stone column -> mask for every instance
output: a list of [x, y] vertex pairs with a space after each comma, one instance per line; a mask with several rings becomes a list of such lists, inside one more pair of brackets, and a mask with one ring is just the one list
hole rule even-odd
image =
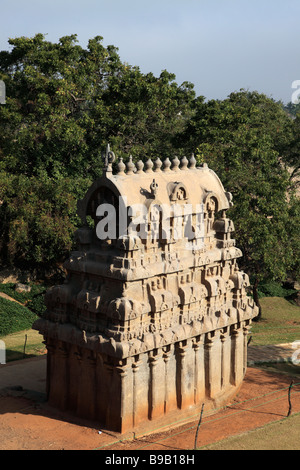
[[169, 346], [161, 348], [163, 352], [164, 370], [164, 413], [168, 413], [170, 410], [171, 401], [170, 386], [169, 381], [171, 381], [169, 375], [169, 364], [170, 360], [171, 350], [170, 346]]
[[110, 429], [117, 432], [123, 432], [132, 427], [132, 404], [133, 400], [132, 393], [132, 379], [131, 374], [128, 373], [131, 368], [126, 360], [117, 361], [112, 358], [109, 358], [106, 368], [108, 373], [107, 401], [106, 426]]
[[193, 340], [193, 347], [195, 355], [195, 364], [194, 387], [194, 403], [197, 404], [202, 403], [205, 397], [205, 368], [204, 347], [204, 343], [203, 336], [199, 336]]
[[97, 398], [96, 375], [96, 355], [91, 351], [86, 349], [82, 351], [82, 355], [78, 357], [81, 372], [78, 378], [77, 414], [88, 419], [95, 419], [96, 406]]
[[176, 366], [175, 345], [173, 344], [163, 347], [163, 358], [165, 366], [165, 379], [164, 383], [165, 383], [164, 387], [165, 391], [164, 406], [164, 412], [167, 413], [173, 410], [177, 410], [177, 393], [176, 376], [176, 372], [177, 364]]
[[132, 428], [133, 422], [133, 392], [132, 369], [129, 363], [123, 364], [121, 360], [119, 364], [116, 368], [117, 380], [119, 384], [120, 392], [120, 427], [119, 431], [123, 433]]
[[247, 365], [248, 347], [248, 340], [249, 330], [251, 326], [251, 320], [246, 320], [243, 324], [244, 343], [244, 370], [243, 375], [245, 375], [247, 369]]
[[104, 424], [106, 420], [107, 406], [108, 398], [109, 394], [107, 391], [108, 387], [107, 378], [107, 368], [105, 364], [106, 356], [100, 353], [96, 353], [96, 372], [95, 370], [96, 378], [96, 412], [97, 418], [100, 422]]
[[69, 382], [68, 405], [68, 409], [76, 412], [77, 407], [79, 384], [78, 385], [80, 374], [80, 365], [81, 349], [73, 344], [71, 347], [69, 358]]
[[119, 412], [120, 402], [120, 395], [115, 378], [114, 369], [114, 364], [111, 357], [107, 356], [104, 365], [104, 375], [103, 379], [106, 385], [105, 390], [104, 397], [103, 397], [106, 404], [106, 408], [105, 425], [112, 430], [119, 431], [120, 422], [114, 422], [114, 415], [116, 414], [116, 410], [114, 414], [114, 408], [118, 408], [117, 413]]
[[147, 354], [140, 354], [142, 355], [135, 356], [132, 360], [132, 370], [133, 392], [133, 418], [135, 426], [142, 422], [148, 420], [149, 408], [149, 388], [150, 374], [148, 361]]
[[46, 384], [46, 396], [48, 401], [50, 398], [50, 393], [52, 378], [53, 368], [52, 364], [53, 362], [52, 360], [55, 349], [54, 345], [52, 343], [50, 338], [46, 338], [46, 342], [45, 340], [47, 351], [47, 363]]
[[221, 387], [221, 343], [218, 330], [216, 331], [207, 333], [205, 339], [205, 356], [206, 378], [206, 393], [208, 397], [213, 399], [217, 397], [220, 393]]
[[149, 401], [149, 419], [154, 419], [162, 416], [164, 413], [165, 390], [164, 388], [165, 378], [164, 363], [161, 350], [154, 350], [149, 353], [150, 380]]
[[221, 354], [222, 358], [221, 369], [221, 386], [223, 390], [230, 386], [231, 370], [231, 340], [228, 327], [226, 327], [221, 330], [220, 334], [221, 346], [222, 351]]
[[132, 363], [132, 369], [133, 391], [133, 425], [134, 427], [138, 425], [143, 419], [141, 419], [139, 411], [140, 406], [139, 395], [138, 390], [139, 392], [139, 369], [142, 362], [136, 358]]
[[194, 404], [194, 384], [195, 362], [191, 341], [183, 341], [178, 343], [177, 348], [177, 355], [178, 359], [177, 368], [178, 366], [177, 375], [177, 388], [178, 406], [180, 409], [184, 409]]
[[66, 409], [68, 400], [69, 382], [68, 365], [69, 349], [65, 343], [58, 341], [56, 347], [49, 345], [48, 350], [50, 354], [50, 383], [48, 391], [49, 395], [49, 402], [53, 405], [58, 407], [59, 409], [64, 410]]
[[243, 379], [244, 375], [244, 337], [243, 332], [239, 323], [232, 326], [231, 329], [231, 365], [232, 363], [231, 370], [231, 381], [232, 385], [237, 386], [240, 384]]

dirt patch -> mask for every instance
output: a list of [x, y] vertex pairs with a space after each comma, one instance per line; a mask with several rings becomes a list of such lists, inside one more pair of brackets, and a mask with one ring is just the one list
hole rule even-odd
[[2, 292], [0, 292], [0, 297], [5, 298], [5, 299], [19, 304], [20, 305], [24, 306], [24, 305], [11, 297], [6, 294]]
[[[104, 451], [119, 450], [135, 451], [140, 450], [159, 450], [163, 451], [180, 450], [190, 450], [194, 448], [196, 432], [199, 416], [195, 416], [194, 420], [181, 426], [177, 422], [175, 427], [166, 431], [162, 429], [153, 434], [143, 435], [142, 428], [135, 434], [123, 436], [105, 430], [93, 423], [89, 423], [53, 409], [44, 401], [42, 394], [35, 397], [33, 392], [15, 389], [3, 391], [0, 397], [0, 449], [15, 450], [90, 450], [95, 449]], [[199, 431], [197, 445], [200, 448], [219, 441], [223, 439], [259, 428], [269, 423], [283, 420], [287, 416], [288, 408], [288, 389], [292, 379], [294, 386], [291, 393], [292, 405], [292, 416], [300, 411], [300, 379], [287, 375], [250, 367], [247, 372], [245, 380], [238, 395], [228, 407], [210, 415], [205, 413], [205, 407], [201, 425]]]

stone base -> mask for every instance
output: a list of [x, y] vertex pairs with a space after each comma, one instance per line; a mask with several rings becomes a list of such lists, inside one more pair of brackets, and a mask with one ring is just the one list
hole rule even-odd
[[206, 410], [222, 407], [236, 393], [242, 382], [246, 371], [247, 357], [247, 333], [249, 322], [244, 322], [191, 338], [131, 357], [119, 359], [59, 340], [45, 337], [48, 352], [47, 359], [47, 393], [49, 404], [62, 410], [69, 411], [82, 418], [95, 421], [104, 428], [121, 433], [133, 431], [148, 423], [153, 425], [158, 421], [175, 419], [176, 415], [186, 417], [197, 412], [204, 402]]

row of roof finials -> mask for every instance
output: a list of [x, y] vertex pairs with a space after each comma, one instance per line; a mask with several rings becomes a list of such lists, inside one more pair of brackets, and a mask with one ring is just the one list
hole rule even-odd
[[[166, 172], [171, 171], [175, 171], [191, 169], [196, 169], [196, 160], [193, 153], [189, 161], [185, 156], [180, 160], [176, 156], [171, 162], [169, 158], [166, 158], [163, 163], [158, 157], [154, 162], [150, 159], [149, 159], [144, 163], [141, 159], [135, 164], [132, 159], [131, 155], [125, 165], [122, 156], [119, 160], [116, 166], [118, 175], [127, 175], [145, 173], [157, 172], [162, 171]], [[105, 155], [104, 153], [103, 156], [104, 164], [106, 172], [112, 172], [112, 164], [116, 158], [114, 152], [111, 151], [108, 144]], [[204, 169], [208, 164], [203, 164]]]

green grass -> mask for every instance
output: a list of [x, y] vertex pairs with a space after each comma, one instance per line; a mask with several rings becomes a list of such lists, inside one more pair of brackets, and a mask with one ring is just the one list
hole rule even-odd
[[6, 354], [6, 362], [10, 362], [16, 360], [37, 356], [45, 353], [45, 346], [43, 343], [43, 337], [37, 331], [32, 329], [21, 331], [13, 333], [1, 338], [5, 342]]
[[30, 283], [31, 291], [29, 292], [19, 293], [15, 291], [15, 283], [7, 283], [5, 284], [0, 284], [0, 291], [6, 294], [17, 301], [21, 303], [27, 307], [32, 311], [38, 315], [42, 313], [45, 309], [44, 300], [44, 296], [46, 289], [44, 285], [38, 284]]
[[37, 315], [43, 312], [45, 308], [44, 300], [45, 286], [38, 284], [30, 284], [31, 288], [30, 292], [19, 293], [15, 291], [15, 284], [11, 283], [0, 284], [0, 292], [1, 292], [16, 300], [16, 302], [0, 297], [0, 339], [5, 342], [6, 352], [6, 361], [9, 362], [15, 360], [39, 355], [46, 349], [42, 342], [43, 338], [39, 333], [31, 328], [33, 323], [38, 317]]
[[252, 335], [251, 345], [261, 345], [272, 344], [289, 343], [300, 339], [300, 307], [282, 297], [265, 297], [260, 299], [260, 301], [262, 308], [262, 318], [257, 322], [253, 322], [250, 335]]
[[33, 323], [38, 316], [30, 310], [24, 306], [12, 301], [8, 300], [4, 298], [0, 297], [0, 337], [2, 337], [12, 333], [24, 330], [30, 329]]
[[299, 439], [300, 417], [300, 412], [277, 422], [272, 423], [255, 430], [229, 438], [208, 446], [202, 447], [201, 450], [299, 450]]

